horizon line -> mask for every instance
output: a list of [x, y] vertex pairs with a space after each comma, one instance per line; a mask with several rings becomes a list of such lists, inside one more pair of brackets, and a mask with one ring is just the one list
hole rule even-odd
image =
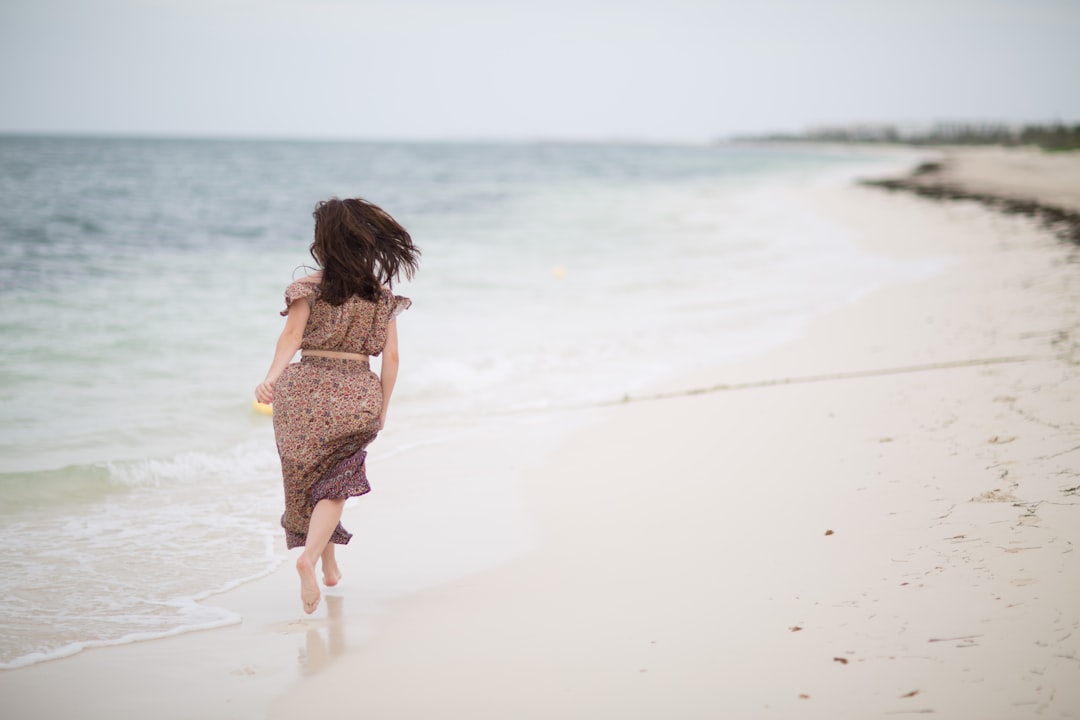
[[321, 143], [480, 144], [496, 144], [665, 145], [710, 145], [734, 139], [735, 135], [718, 135], [707, 138], [674, 138], [619, 136], [499, 136], [425, 136], [408, 137], [348, 135], [300, 135], [257, 133], [245, 134], [224, 132], [216, 133], [101, 130], [56, 130], [0, 129], [0, 138], [22, 137], [31, 138], [194, 141], [231, 141]]

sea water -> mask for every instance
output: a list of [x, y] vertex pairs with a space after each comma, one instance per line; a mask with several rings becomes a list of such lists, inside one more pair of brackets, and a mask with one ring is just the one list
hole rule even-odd
[[[8, 549], [0, 561], [0, 668], [11, 668], [97, 646], [237, 622], [235, 615], [213, 606], [212, 595], [269, 572], [282, 561], [280, 472], [269, 419], [252, 410], [252, 392], [272, 358], [286, 283], [311, 269], [312, 206], [330, 196], [362, 196], [386, 208], [409, 229], [424, 255], [419, 275], [396, 288], [415, 302], [399, 322], [405, 363], [392, 410], [396, 426], [409, 428], [409, 442], [483, 428], [505, 416], [615, 400], [682, 371], [710, 367], [796, 337], [808, 318], [882, 285], [925, 274], [929, 269], [868, 256], [809, 207], [782, 202], [785, 192], [829, 173], [852, 174], [897, 166], [898, 157], [839, 151], [716, 146], [663, 146], [537, 143], [347, 143], [35, 137], [0, 137], [0, 327], [4, 348], [0, 372], [0, 524]], [[373, 457], [409, 450], [391, 439], [372, 446]]]

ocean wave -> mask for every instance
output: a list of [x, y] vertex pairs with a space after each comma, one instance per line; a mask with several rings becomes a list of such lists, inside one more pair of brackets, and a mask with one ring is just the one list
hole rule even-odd
[[71, 654], [85, 648], [130, 642], [238, 622], [233, 614], [198, 603], [272, 571], [284, 557], [278, 518], [281, 510], [280, 471], [273, 446], [245, 443], [219, 453], [184, 453], [173, 458], [107, 463], [4, 476], [4, 500], [18, 499], [22, 506], [14, 510], [5, 502], [1, 526], [7, 541], [23, 550], [0, 557], [3, 602], [0, 606], [0, 667], [17, 667]]
[[[0, 659], [0, 670], [9, 670], [70, 656], [89, 648], [113, 646], [169, 637], [189, 632], [211, 629], [238, 624], [243, 620], [240, 615], [223, 609], [197, 605], [193, 599], [172, 602], [178, 611], [186, 611], [190, 614], [193, 609], [197, 609], [198, 613], [206, 618], [182, 624], [170, 624], [167, 630], [155, 631], [133, 632], [119, 637], [107, 639], [71, 641], [59, 646], [45, 650], [37, 650], [14, 656], [9, 660], [5, 658]], [[266, 573], [244, 579], [245, 582], [262, 577]]]

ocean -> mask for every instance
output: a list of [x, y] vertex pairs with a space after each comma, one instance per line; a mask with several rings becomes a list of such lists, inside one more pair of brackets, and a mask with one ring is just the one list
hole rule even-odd
[[409, 143], [30, 137], [0, 137], [0, 292], [5, 353], [0, 369], [0, 523], [10, 548], [0, 561], [0, 668], [13, 668], [95, 647], [239, 622], [236, 614], [213, 606], [213, 595], [273, 571], [286, 557], [278, 521], [282, 507], [280, 476], [270, 419], [252, 410], [252, 390], [265, 374], [280, 327], [284, 286], [311, 269], [312, 206], [328, 196], [361, 196], [382, 206], [409, 229], [424, 255], [417, 278], [396, 288], [415, 302], [399, 321], [403, 366], [390, 416], [396, 432], [371, 446], [373, 460], [455, 432], [481, 432], [507, 416], [617, 400], [670, 377], [745, 357], [798, 337], [809, 318], [854, 300], [875, 288], [929, 274], [934, 268], [869, 256], [809, 206], [784, 201], [793, 187], [905, 167], [911, 157], [831, 149], [542, 143]]

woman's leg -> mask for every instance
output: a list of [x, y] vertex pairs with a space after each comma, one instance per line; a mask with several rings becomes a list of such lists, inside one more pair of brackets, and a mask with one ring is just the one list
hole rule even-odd
[[318, 502], [312, 512], [304, 549], [295, 565], [301, 580], [301, 595], [305, 612], [312, 614], [319, 604], [320, 594], [314, 571], [315, 564], [323, 553], [340, 519], [345, 502], [344, 499], [325, 499]]

